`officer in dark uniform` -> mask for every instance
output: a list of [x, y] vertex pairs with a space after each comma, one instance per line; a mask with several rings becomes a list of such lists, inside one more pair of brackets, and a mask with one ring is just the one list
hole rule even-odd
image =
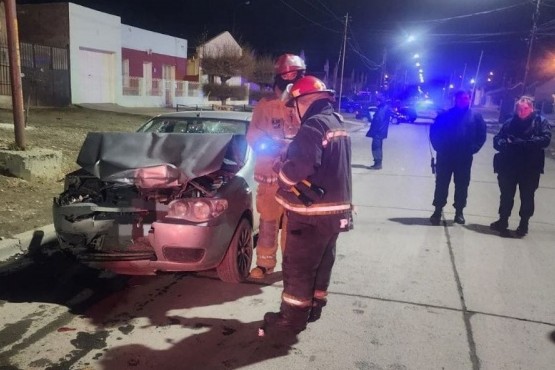
[[430, 129], [430, 142], [437, 153], [436, 176], [436, 181], [433, 204], [436, 208], [430, 219], [432, 225], [439, 225], [443, 208], [447, 202], [449, 185], [453, 176], [455, 187], [454, 201], [455, 215], [454, 222], [461, 224], [465, 223], [463, 212], [467, 202], [468, 188], [470, 180], [473, 157], [482, 147], [486, 139], [486, 125], [481, 114], [473, 112], [470, 108], [470, 92], [460, 90], [455, 95], [455, 106], [446, 112], [439, 115]]
[[516, 114], [503, 125], [500, 131], [493, 139], [494, 148], [499, 152], [494, 157], [494, 172], [498, 174], [498, 183], [500, 191], [499, 219], [490, 225], [491, 229], [499, 231], [504, 236], [507, 232], [509, 219], [514, 203], [517, 184], [519, 189], [521, 202], [520, 211], [520, 222], [516, 231], [517, 235], [522, 237], [528, 233], [529, 220], [534, 212], [534, 198], [535, 192], [539, 185], [540, 174], [543, 173], [545, 156], [544, 149], [549, 146], [551, 139], [551, 128], [547, 119], [534, 112], [533, 99], [525, 96], [518, 100], [515, 107]]
[[331, 103], [334, 99], [334, 91], [326, 88], [323, 82], [312, 76], [306, 76], [293, 84], [290, 90], [290, 99], [287, 104], [294, 106], [301, 120], [301, 127], [288, 149], [285, 161], [277, 168], [279, 189], [276, 196], [277, 201], [284, 207], [288, 217], [286, 244], [282, 266], [284, 287], [280, 312], [276, 313], [270, 312], [264, 316], [264, 329], [269, 331], [278, 328], [297, 333], [305, 329], [308, 322], [317, 320], [326, 301], [327, 291], [335, 258], [336, 242], [340, 231], [348, 231], [352, 226], [351, 209], [351, 142], [340, 115], [334, 113]]

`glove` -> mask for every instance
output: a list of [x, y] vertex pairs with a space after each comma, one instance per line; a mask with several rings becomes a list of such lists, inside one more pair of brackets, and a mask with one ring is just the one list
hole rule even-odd
[[281, 169], [282, 165], [283, 167], [283, 162], [278, 158], [275, 160], [274, 161], [272, 166], [272, 170], [276, 173], [279, 173]]
[[520, 146], [525, 146], [527, 141], [517, 137], [511, 135], [512, 136], [509, 136], [508, 141], [511, 145]]

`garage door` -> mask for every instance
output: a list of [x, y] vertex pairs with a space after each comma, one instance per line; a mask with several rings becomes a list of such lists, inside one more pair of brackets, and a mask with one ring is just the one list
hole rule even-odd
[[79, 87], [80, 95], [78, 99], [80, 103], [115, 103], [115, 96], [114, 63], [115, 53], [79, 48]]

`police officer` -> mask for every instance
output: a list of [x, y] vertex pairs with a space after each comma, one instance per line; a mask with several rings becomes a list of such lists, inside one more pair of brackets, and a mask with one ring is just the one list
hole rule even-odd
[[493, 139], [494, 148], [499, 151], [494, 157], [494, 170], [498, 175], [498, 183], [500, 191], [499, 219], [490, 225], [491, 229], [499, 231], [503, 237], [508, 233], [508, 221], [513, 207], [517, 184], [519, 189], [521, 202], [519, 214], [521, 219], [516, 230], [517, 236], [524, 237], [528, 232], [529, 220], [534, 213], [534, 195], [539, 185], [540, 175], [544, 170], [544, 164], [545, 156], [544, 149], [549, 146], [551, 139], [551, 128], [547, 119], [534, 112], [533, 99], [524, 95], [517, 102], [515, 108], [516, 112], [512, 118], [505, 122], [498, 134]]
[[391, 119], [392, 111], [389, 103], [383, 95], [378, 97], [379, 104], [375, 113], [371, 121], [371, 124], [366, 136], [372, 138], [371, 150], [374, 161], [374, 164], [368, 168], [370, 169], [375, 170], [382, 170], [383, 150], [383, 140], [387, 138], [389, 125]]
[[[247, 141], [256, 152], [255, 179], [258, 183], [258, 188], [256, 196], [256, 206], [260, 216], [259, 235], [256, 250], [257, 254], [256, 267], [250, 272], [250, 277], [258, 279], [262, 278], [267, 274], [272, 273], [276, 264], [276, 256], [280, 223], [283, 213], [283, 208], [275, 201], [275, 194], [278, 188], [277, 181], [277, 175], [272, 168], [274, 164], [279, 161], [284, 154], [288, 144], [297, 133], [300, 123], [292, 108], [286, 107], [282, 96], [288, 84], [294, 83], [304, 75], [306, 68], [304, 61], [298, 56], [290, 54], [283, 54], [275, 61], [274, 95], [260, 100], [255, 107], [247, 135]], [[282, 250], [284, 244], [282, 232]]]
[[462, 90], [455, 93], [455, 106], [444, 113], [438, 115], [430, 130], [430, 142], [437, 153], [436, 180], [433, 203], [435, 210], [429, 220], [434, 225], [440, 224], [442, 210], [447, 201], [449, 185], [453, 176], [455, 185], [454, 204], [455, 212], [454, 223], [465, 224], [463, 212], [467, 202], [468, 189], [470, 180], [473, 157], [482, 147], [486, 139], [486, 125], [481, 114], [473, 112], [470, 108], [470, 92]]
[[272, 330], [278, 328], [297, 333], [305, 329], [308, 322], [317, 320], [325, 303], [335, 257], [336, 242], [340, 231], [349, 231], [351, 224], [351, 141], [340, 116], [334, 112], [331, 103], [334, 99], [334, 91], [326, 88], [323, 82], [312, 76], [307, 76], [294, 83], [290, 91], [290, 99], [287, 104], [294, 106], [301, 121], [300, 130], [289, 146], [285, 160], [279, 170], [278, 178], [279, 188], [275, 199], [285, 208], [287, 216], [287, 227], [286, 246], [283, 257], [283, 288], [281, 308], [279, 313], [268, 312], [264, 317], [264, 329], [271, 333]]

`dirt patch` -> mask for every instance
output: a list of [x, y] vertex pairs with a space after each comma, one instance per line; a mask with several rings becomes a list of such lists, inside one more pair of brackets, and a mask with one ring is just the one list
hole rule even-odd
[[[72, 107], [60, 109], [35, 109], [30, 111], [26, 133], [27, 148], [40, 148], [58, 150], [62, 151], [63, 157], [62, 170], [64, 174], [79, 168], [75, 162], [80, 148], [87, 133], [94, 131], [134, 131], [147, 120], [148, 116], [92, 110]], [[5, 173], [0, 173], [0, 237], [8, 237], [16, 234], [52, 223], [51, 208], [53, 197], [58, 195], [63, 189], [63, 175], [56, 181], [41, 181], [29, 182], [18, 178], [12, 177]], [[0, 128], [0, 149], [8, 149], [15, 142], [13, 128]], [[13, 123], [13, 117], [11, 110], [0, 110], [0, 123]]]

